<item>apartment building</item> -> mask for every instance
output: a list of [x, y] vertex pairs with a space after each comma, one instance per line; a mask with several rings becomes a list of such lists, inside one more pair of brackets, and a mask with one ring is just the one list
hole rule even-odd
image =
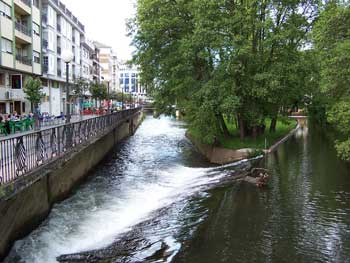
[[120, 90], [119, 81], [119, 62], [116, 53], [114, 53], [113, 48], [109, 46], [95, 41], [94, 43], [96, 48], [99, 52], [99, 60], [101, 76], [101, 80], [105, 80], [108, 79], [110, 83], [110, 87], [111, 91], [122, 91]]
[[92, 53], [90, 58], [92, 61], [92, 74], [93, 82], [97, 83], [101, 81], [101, 73], [100, 56], [100, 51], [98, 47], [93, 43], [94, 48], [94, 52]]
[[95, 47], [92, 41], [89, 40], [84, 37], [82, 41], [81, 54], [81, 77], [86, 80], [86, 81], [91, 82], [94, 80], [93, 75], [93, 56], [95, 53]]
[[140, 78], [140, 73], [139, 68], [135, 66], [131, 66], [125, 62], [120, 63], [119, 72], [119, 78], [120, 86], [123, 92], [131, 94], [136, 98], [140, 100], [145, 100], [147, 95], [146, 88], [141, 85]]
[[28, 76], [39, 76], [42, 74], [41, 61], [41, 0], [0, 0], [0, 31], [1, 39], [0, 44], [1, 48], [0, 65], [0, 114], [16, 111], [20, 114], [31, 112], [31, 105], [27, 100], [23, 88], [25, 81]]
[[43, 46], [43, 79], [44, 93], [47, 95], [41, 105], [41, 111], [59, 116], [60, 112], [65, 112], [66, 98], [65, 81], [66, 83], [66, 65], [61, 56], [64, 50], [70, 50], [74, 55], [74, 59], [69, 65], [69, 82], [73, 83], [75, 79], [80, 78], [85, 71], [82, 67], [83, 60], [85, 65], [86, 60], [82, 58], [82, 51], [85, 37], [85, 27], [71, 12], [63, 3], [58, 0], [42, 0], [42, 6]]

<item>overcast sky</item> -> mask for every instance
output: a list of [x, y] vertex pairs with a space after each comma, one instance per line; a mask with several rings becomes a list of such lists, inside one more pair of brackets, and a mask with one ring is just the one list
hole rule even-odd
[[113, 47], [119, 58], [124, 59], [131, 59], [131, 54], [133, 49], [130, 46], [131, 39], [126, 36], [126, 27], [125, 23], [126, 19], [134, 16], [135, 12], [134, 4], [137, 0], [99, 0], [95, 1], [79, 0], [61, 0], [66, 6], [85, 26], [85, 30], [89, 39], [95, 40]]

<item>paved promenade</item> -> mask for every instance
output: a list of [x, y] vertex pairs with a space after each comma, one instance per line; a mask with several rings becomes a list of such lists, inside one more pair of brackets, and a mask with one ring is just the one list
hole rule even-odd
[[[49, 146], [52, 144], [52, 140], [57, 138], [52, 137], [51, 128], [58, 127], [66, 123], [64, 119], [57, 119], [41, 123], [41, 128], [38, 130], [31, 130], [24, 132], [17, 132], [17, 133], [5, 136], [1, 135], [0, 138], [0, 184], [8, 182], [12, 180], [19, 175], [17, 169], [19, 167], [23, 166], [24, 172], [31, 169], [41, 162], [42, 162], [49, 157], [46, 156], [54, 154]], [[71, 117], [71, 123], [76, 123], [97, 117], [97, 115], [87, 115], [83, 116], [75, 115]], [[41, 141], [38, 142], [36, 132], [43, 131]], [[21, 147], [17, 147], [18, 138], [22, 138]], [[58, 129], [57, 132], [62, 131], [62, 129]]]

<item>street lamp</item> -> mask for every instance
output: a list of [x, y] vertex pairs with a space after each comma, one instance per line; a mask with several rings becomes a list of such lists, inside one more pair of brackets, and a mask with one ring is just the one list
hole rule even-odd
[[66, 63], [66, 123], [70, 123], [70, 116], [69, 97], [69, 64], [73, 59], [74, 56], [71, 50], [67, 49], [63, 51], [61, 56], [63, 61]]
[[124, 85], [121, 87], [122, 91], [122, 111], [124, 108]]
[[108, 82], [107, 83], [107, 113], [110, 114], [110, 104], [109, 106], [110, 102], [110, 82], [111, 78], [109, 76], [105, 76], [104, 78], [103, 76], [104, 81]]

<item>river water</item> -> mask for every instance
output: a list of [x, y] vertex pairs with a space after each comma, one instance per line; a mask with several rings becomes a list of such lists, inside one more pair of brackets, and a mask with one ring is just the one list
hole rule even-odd
[[[211, 166], [197, 153], [186, 139], [184, 124], [168, 118], [154, 119], [148, 116], [135, 135], [119, 145], [107, 160], [97, 168], [88, 181], [77, 190], [72, 197], [54, 207], [48, 219], [27, 237], [17, 242], [5, 262], [113, 262], [316, 262], [350, 262], [350, 166], [336, 159], [334, 151], [328, 139], [316, 130], [304, 128], [268, 158], [218, 167]], [[251, 167], [252, 163], [269, 168], [273, 175], [268, 188], [263, 190], [244, 182], [237, 182], [234, 177], [242, 171]]]

